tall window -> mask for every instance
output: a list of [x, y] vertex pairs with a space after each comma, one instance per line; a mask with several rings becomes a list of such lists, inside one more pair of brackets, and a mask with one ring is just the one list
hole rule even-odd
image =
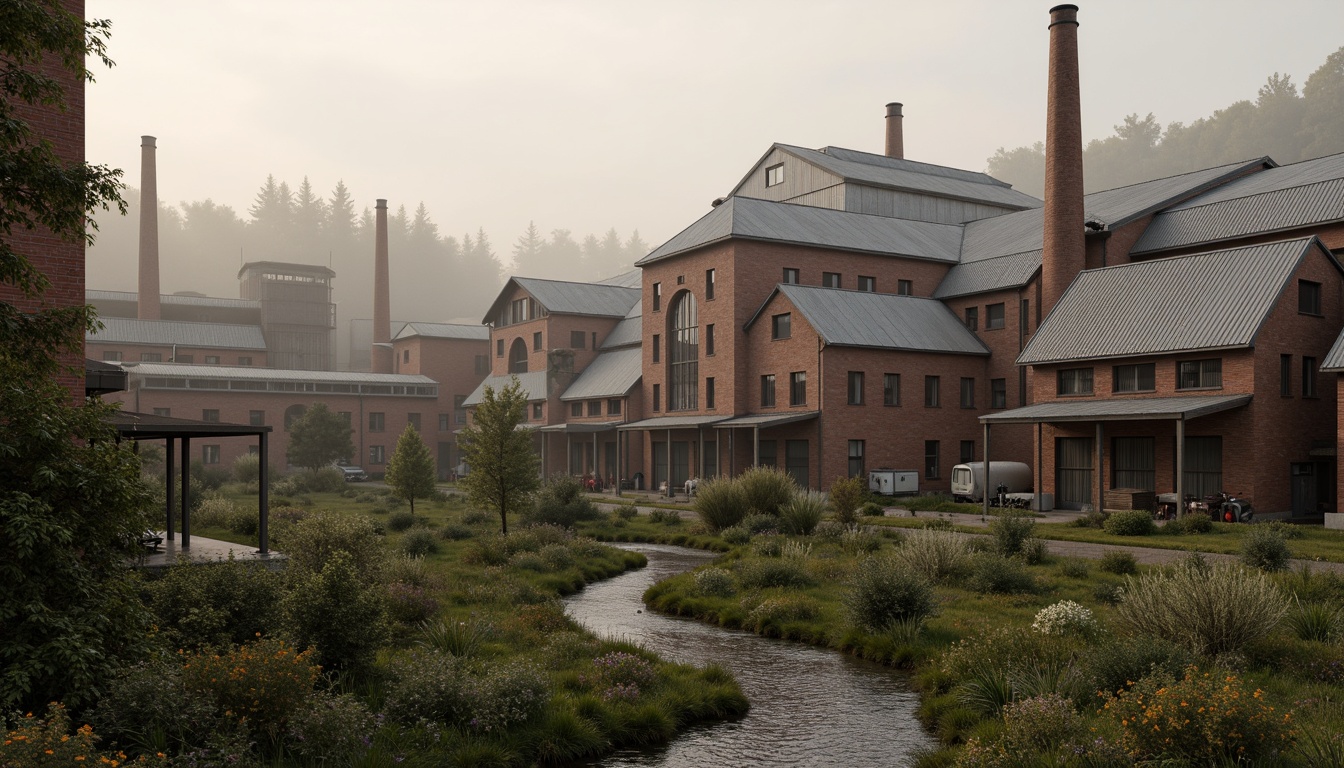
[[501, 338], [496, 341], [496, 357], [500, 358], [504, 357], [505, 347], [505, 340]]
[[454, 418], [455, 424], [465, 425], [467, 420], [467, 413], [465, 404], [466, 396], [458, 394], [454, 396]]
[[1134, 488], [1146, 490], [1155, 490], [1155, 440], [1151, 437], [1117, 437], [1113, 439], [1112, 459], [1114, 488]]
[[1321, 283], [1299, 280], [1299, 312], [1304, 314], [1321, 315]]
[[960, 407], [970, 409], [975, 407], [975, 378], [962, 377], [960, 380]]
[[698, 409], [698, 377], [699, 334], [696, 299], [692, 293], [685, 291], [677, 297], [672, 308], [672, 326], [669, 341], [669, 367], [668, 376], [669, 388], [668, 411]]
[[661, 282], [656, 282], [652, 284], [652, 305], [653, 311], [660, 311], [661, 307]]
[[661, 334], [652, 334], [652, 340], [651, 355], [652, 363], [657, 364], [660, 362], [661, 356]]
[[861, 440], [848, 440], [848, 477], [861, 477], [865, 476], [864, 456], [865, 454], [865, 441]]
[[868, 292], [876, 292], [876, 278], [872, 276], [858, 276], [858, 290]]
[[533, 333], [533, 346], [532, 344], [533, 351], [542, 351], [543, 347], [543, 333], [539, 331]]
[[823, 287], [832, 288], [841, 288], [841, 274], [833, 272], [823, 272], [822, 279], [822, 283]]
[[418, 433], [421, 429], [421, 413], [407, 413], [407, 421], [409, 426], [414, 427]]
[[966, 463], [974, 460], [975, 440], [961, 440], [959, 446], [959, 463]]
[[1185, 493], [1199, 497], [1216, 493], [1224, 490], [1222, 483], [1222, 471], [1221, 436], [1209, 437], [1185, 437], [1184, 469], [1183, 476]]
[[776, 405], [775, 382], [775, 374], [761, 375], [761, 407], [773, 407]]
[[934, 440], [930, 441], [925, 441], [925, 477], [928, 479], [936, 479], [940, 477], [940, 471], [939, 467], [940, 463], [939, 453], [940, 453], [939, 441]]
[[714, 336], [715, 324], [710, 323], [705, 325], [705, 352], [706, 356], [713, 356], [715, 353]]
[[1057, 372], [1057, 395], [1093, 395], [1093, 368], [1077, 368], [1075, 369], [1062, 369]]
[[806, 404], [806, 373], [802, 371], [790, 373], [790, 406], [798, 406]]
[[707, 377], [705, 380], [705, 407], [708, 409], [715, 409], [715, 381], [714, 377]]
[[1005, 308], [1003, 303], [997, 303], [986, 306], [986, 321], [985, 326], [987, 330], [994, 329], [1001, 329], [1005, 327]]
[[1291, 397], [1293, 393], [1292, 388], [1292, 354], [1280, 355], [1280, 376], [1281, 396], [1286, 397]]
[[912, 295], [913, 289], [912, 281], [908, 280], [898, 280], [898, 286], [897, 293], [900, 295]]
[[925, 376], [925, 407], [940, 407], [940, 376]]
[[220, 463], [220, 445], [202, 445], [202, 463], [208, 465]]
[[860, 371], [850, 371], [848, 374], [848, 404], [853, 405], [862, 405], [864, 402], [864, 373]]
[[656, 383], [652, 385], [652, 411], [657, 412], [661, 410], [661, 385]]
[[707, 269], [705, 275], [706, 275], [705, 279], [706, 283], [705, 288], [705, 294], [706, 300], [713, 300], [715, 295], [715, 283], [716, 274], [714, 269]]
[[1316, 378], [1317, 368], [1316, 357], [1304, 356], [1302, 359], [1302, 396], [1305, 398], [1313, 398], [1317, 396]]
[[884, 406], [900, 406], [900, 374], [888, 373], [884, 374], [883, 385], [884, 383], [883, 399]]
[[1115, 366], [1113, 370], [1113, 392], [1120, 393], [1154, 391], [1155, 387], [1155, 364], [1150, 364], [1125, 365]]
[[782, 282], [786, 284], [798, 284], [800, 281], [800, 273], [798, 268], [783, 268]]
[[622, 412], [622, 400], [618, 398], [613, 398], [607, 400], [607, 411], [608, 415], [620, 415]]
[[965, 324], [968, 329], [972, 331], [978, 330], [978, 317], [979, 319], [978, 307], [967, 307], [965, 311]]
[[1022, 299], [1020, 303], [1020, 309], [1019, 326], [1022, 334], [1029, 333], [1030, 322], [1030, 299]]
[[532, 417], [534, 420], [538, 420], [542, 419], [544, 414], [543, 403], [537, 402], [532, 404]]
[[490, 371], [490, 367], [488, 355], [478, 355], [480, 354], [474, 356], [474, 369], [476, 375], [487, 375]]
[[1177, 364], [1177, 389], [1220, 388], [1222, 384], [1221, 377], [1221, 359], [1205, 359], [1207, 360], [1182, 361]]
[[529, 353], [526, 344], [522, 338], [517, 338], [511, 346], [509, 357], [509, 371], [512, 374], [525, 373], [528, 371], [528, 357]]
[[786, 339], [791, 337], [791, 313], [783, 313], [772, 316], [772, 339]]
[[372, 465], [380, 465], [385, 463], [385, 450], [383, 445], [371, 445], [369, 448], [369, 463]]
[[1006, 379], [1001, 378], [991, 380], [991, 408], [999, 409], [1006, 408]]
[[382, 412], [369, 412], [368, 431], [373, 432], [382, 432], [385, 428], [385, 414]]

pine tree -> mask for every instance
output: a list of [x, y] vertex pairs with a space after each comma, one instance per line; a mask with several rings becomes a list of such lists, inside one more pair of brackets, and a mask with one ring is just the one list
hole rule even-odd
[[527, 398], [517, 377], [513, 377], [508, 385], [496, 392], [493, 387], [485, 385], [481, 401], [475, 408], [472, 423], [460, 436], [463, 458], [470, 470], [461, 482], [473, 504], [493, 511], [500, 516], [502, 534], [507, 535], [507, 515], [526, 504], [539, 486], [538, 457], [533, 448], [531, 431], [516, 429], [526, 418]]
[[413, 515], [415, 499], [430, 497], [435, 491], [435, 468], [432, 455], [413, 425], [408, 425], [399, 438], [385, 475], [385, 481], [392, 489], [393, 495], [407, 501]]
[[529, 221], [528, 227], [524, 234], [517, 241], [512, 251], [513, 261], [511, 269], [513, 274], [524, 276], [537, 276], [542, 266], [541, 259], [544, 240], [540, 235], [534, 221]]

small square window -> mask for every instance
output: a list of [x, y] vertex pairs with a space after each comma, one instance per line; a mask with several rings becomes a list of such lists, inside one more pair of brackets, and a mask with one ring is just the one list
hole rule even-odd
[[898, 288], [897, 293], [900, 295], [912, 295], [913, 291], [913, 285], [911, 280], [898, 280]]
[[578, 401], [570, 402], [570, 416], [573, 417], [578, 418], [583, 416], [583, 403]]
[[252, 357], [248, 356], [239, 356], [237, 364], [240, 366], [249, 366], [253, 365]]
[[857, 282], [858, 290], [868, 292], [876, 292], [876, 278], [871, 276], [859, 276]]
[[591, 417], [602, 416], [602, 400], [593, 400], [587, 402], [587, 416]]
[[766, 186], [769, 187], [781, 184], [784, 180], [784, 165], [781, 163], [766, 168]]
[[220, 413], [218, 409], [203, 409], [202, 414], [202, 421], [209, 422], [220, 422]]
[[783, 313], [772, 316], [772, 339], [777, 340], [790, 338], [791, 334], [791, 313]]
[[586, 333], [582, 331], [571, 331], [571, 341], [570, 346], [574, 349], [585, 349]]
[[1005, 327], [1005, 307], [1003, 303], [987, 305], [986, 310], [986, 321], [985, 326], [986, 330], [1001, 329]]
[[798, 284], [800, 281], [800, 273], [798, 268], [786, 268], [783, 268], [782, 282], [786, 284]]
[[622, 414], [622, 399], [614, 398], [612, 399], [608, 399], [607, 404], [607, 413], [614, 416]]
[[1321, 316], [1322, 312], [1321, 299], [1321, 284], [1316, 282], [1299, 280], [1299, 313]]
[[385, 414], [381, 412], [369, 412], [368, 429], [371, 432], [382, 432], [385, 428]]
[[823, 272], [822, 279], [822, 283], [823, 287], [832, 288], [841, 288], [842, 277], [840, 273], [830, 272]]
[[261, 410], [251, 410], [249, 413], [249, 424], [253, 426], [261, 426], [265, 424], [265, 411]]
[[413, 427], [418, 432], [421, 428], [421, 415], [418, 413], [407, 413], [407, 420], [408, 426]]

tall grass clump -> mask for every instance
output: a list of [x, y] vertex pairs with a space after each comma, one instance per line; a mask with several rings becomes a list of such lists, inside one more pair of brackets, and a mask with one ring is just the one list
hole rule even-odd
[[752, 513], [778, 516], [782, 507], [792, 499], [799, 489], [793, 477], [785, 471], [776, 467], [756, 466], [747, 470], [737, 477], [736, 481], [741, 490], [747, 510]]
[[747, 512], [747, 501], [741, 486], [735, 478], [720, 477], [701, 482], [697, 490], [693, 506], [701, 521], [714, 531], [720, 531], [735, 526], [742, 521]]
[[808, 490], [798, 493], [780, 509], [780, 523], [785, 533], [793, 535], [810, 535], [824, 516], [826, 505], [826, 497], [822, 492]]
[[843, 597], [843, 602], [850, 619], [855, 625], [869, 632], [880, 632], [897, 622], [919, 622], [936, 613], [936, 604], [933, 590], [925, 576], [896, 557], [868, 557], [859, 563], [849, 589]]
[[1344, 609], [1331, 605], [1311, 602], [1303, 603], [1294, 595], [1292, 608], [1287, 617], [1288, 625], [1299, 639], [1306, 641], [1329, 642], [1339, 638], [1344, 627]]
[[1288, 600], [1277, 586], [1264, 575], [1231, 563], [1218, 563], [1211, 566], [1197, 567], [1184, 565], [1127, 579], [1123, 599], [1116, 611], [1118, 623], [1134, 632], [1175, 640], [1195, 653], [1208, 656], [1237, 651], [1273, 630], [1288, 612]]
[[969, 550], [964, 537], [956, 532], [925, 529], [915, 529], [910, 531], [902, 544], [897, 550], [897, 556], [932, 582], [943, 582], [963, 572], [968, 564]]
[[1035, 526], [1035, 519], [1028, 513], [1012, 512], [995, 517], [989, 524], [989, 530], [994, 543], [994, 550], [1003, 557], [1011, 557], [1018, 554], [1022, 549], [1024, 543], [1032, 536]]
[[851, 525], [858, 521], [858, 511], [867, 499], [867, 489], [862, 479], [857, 477], [837, 478], [831, 485], [829, 496], [836, 520], [842, 524]]

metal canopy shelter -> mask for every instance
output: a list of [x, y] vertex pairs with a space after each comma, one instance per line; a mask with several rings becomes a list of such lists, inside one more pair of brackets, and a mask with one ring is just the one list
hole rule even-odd
[[[984, 429], [984, 459], [987, 469], [990, 461], [991, 424], [1033, 423], [1037, 425], [1037, 439], [1038, 451], [1042, 438], [1041, 425], [1045, 423], [1065, 423], [1092, 422], [1096, 424], [1097, 505], [1099, 509], [1104, 491], [1104, 476], [1102, 472], [1103, 423], [1109, 421], [1139, 421], [1172, 420], [1176, 427], [1176, 443], [1175, 490], [1178, 501], [1184, 498], [1183, 476], [1184, 472], [1184, 426], [1186, 421], [1245, 406], [1252, 401], [1252, 394], [1179, 397], [1052, 401], [979, 417]], [[1036, 464], [1037, 477], [1036, 488], [1039, 495], [1041, 484], [1041, 463], [1039, 455]], [[989, 514], [990, 495], [987, 488], [983, 502], [985, 515]]]
[[[593, 464], [595, 474], [599, 463], [599, 452], [598, 437], [599, 433], [610, 432], [625, 422], [616, 421], [614, 422], [586, 422], [553, 424], [535, 428], [538, 433], [560, 432], [566, 434], [566, 467], [572, 468], [572, 434], [592, 434]], [[620, 436], [618, 432], [617, 437], [617, 476], [616, 491], [619, 496], [620, 460]], [[547, 466], [547, 437], [542, 435], [542, 467]]]
[[703, 461], [704, 449], [703, 428], [724, 421], [726, 417], [720, 416], [691, 416], [667, 416], [650, 418], [618, 426], [617, 429], [622, 432], [635, 431], [651, 431], [659, 429], [666, 430], [666, 439], [668, 446], [666, 454], [668, 486], [667, 491], [668, 498], [675, 495], [673, 484], [671, 433], [673, 429], [695, 428], [699, 437], [699, 452], [697, 461]]
[[759, 465], [760, 433], [761, 429], [767, 429], [788, 424], [817, 418], [821, 412], [813, 410], [805, 412], [773, 414], [759, 414], [736, 417], [715, 424], [715, 429], [722, 429], [753, 428], [753, 465]]
[[190, 439], [197, 438], [254, 436], [258, 439], [259, 477], [259, 554], [268, 554], [269, 471], [268, 460], [268, 437], [272, 430], [270, 425], [247, 425], [200, 421], [133, 412], [117, 411], [108, 421], [116, 429], [119, 439], [136, 441], [151, 440], [165, 440], [166, 498], [166, 533], [169, 540], [174, 538], [173, 510], [174, 506], [174, 442], [181, 440], [181, 465], [180, 470], [182, 494], [180, 506], [182, 518], [181, 549], [190, 547]]

